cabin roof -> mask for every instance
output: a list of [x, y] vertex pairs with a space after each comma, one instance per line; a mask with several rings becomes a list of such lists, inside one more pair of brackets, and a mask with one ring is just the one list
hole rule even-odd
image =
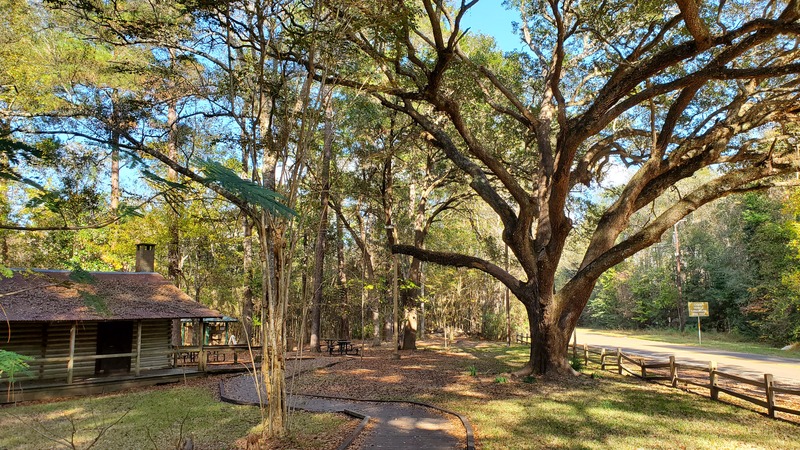
[[15, 270], [11, 278], [0, 277], [0, 320], [17, 321], [98, 321], [115, 320], [222, 317], [220, 313], [193, 300], [160, 274], [151, 272], [76, 272], [53, 270]]

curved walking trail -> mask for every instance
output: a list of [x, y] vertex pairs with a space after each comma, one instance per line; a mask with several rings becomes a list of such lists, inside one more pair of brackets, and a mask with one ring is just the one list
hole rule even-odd
[[[448, 449], [465, 448], [461, 437], [470, 433], [464, 426], [459, 427], [441, 411], [433, 408], [406, 402], [379, 402], [316, 396], [294, 395], [288, 398], [290, 407], [315, 412], [342, 412], [347, 410], [371, 417], [372, 428], [364, 437], [362, 447], [366, 449]], [[241, 404], [258, 404], [258, 397], [252, 375], [247, 374], [235, 377], [221, 382], [220, 393], [223, 400]], [[468, 442], [467, 448], [471, 448]]]
[[718, 369], [754, 379], [759, 379], [766, 373], [774, 375], [775, 383], [785, 386], [800, 386], [800, 360], [794, 359], [743, 353], [639, 339], [631, 337], [615, 336], [587, 329], [577, 329], [578, 343], [604, 347], [611, 349], [620, 347], [623, 351], [661, 360], [666, 360], [673, 354], [679, 362], [689, 362], [704, 365], [713, 360], [718, 364]]

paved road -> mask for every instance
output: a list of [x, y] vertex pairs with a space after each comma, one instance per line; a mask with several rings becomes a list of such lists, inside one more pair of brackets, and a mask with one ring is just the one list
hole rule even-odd
[[755, 379], [763, 379], [763, 374], [768, 373], [773, 374], [776, 385], [800, 387], [800, 360], [794, 359], [735, 352], [653, 341], [621, 336], [612, 336], [586, 329], [577, 329], [577, 343], [604, 347], [611, 349], [621, 348], [624, 352], [636, 354], [644, 357], [665, 360], [671, 355], [675, 355], [676, 361], [706, 365], [711, 361], [716, 361], [719, 370]]

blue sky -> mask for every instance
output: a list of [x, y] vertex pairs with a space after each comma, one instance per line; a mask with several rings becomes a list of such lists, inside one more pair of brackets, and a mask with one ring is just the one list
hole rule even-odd
[[461, 27], [470, 28], [471, 32], [484, 34], [493, 36], [495, 39], [499, 48], [504, 51], [508, 51], [513, 50], [521, 46], [521, 41], [512, 31], [512, 21], [519, 21], [519, 14], [515, 11], [505, 9], [501, 0], [481, 0], [466, 13]]

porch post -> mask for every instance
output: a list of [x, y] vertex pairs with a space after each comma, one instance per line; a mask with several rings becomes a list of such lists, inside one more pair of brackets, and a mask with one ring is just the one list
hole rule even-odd
[[205, 332], [205, 320], [202, 318], [200, 318], [200, 337], [199, 341], [198, 364], [198, 369], [204, 373], [206, 369], [206, 356], [204, 348]]
[[73, 380], [74, 357], [75, 351], [75, 347], [77, 327], [77, 322], [72, 324], [70, 331], [69, 353], [69, 357], [67, 365], [67, 384], [72, 384]]
[[137, 337], [136, 346], [135, 369], [135, 375], [137, 378], [140, 374], [141, 351], [142, 335], [142, 321], [138, 319], [137, 324]]

